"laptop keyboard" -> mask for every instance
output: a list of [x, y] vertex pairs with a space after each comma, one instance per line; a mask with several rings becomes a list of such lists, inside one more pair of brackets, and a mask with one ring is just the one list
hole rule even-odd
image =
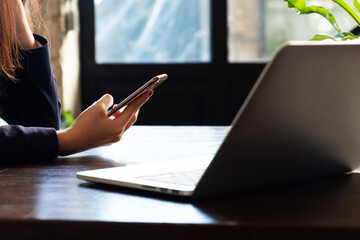
[[195, 186], [204, 172], [204, 169], [193, 169], [191, 170], [185, 171], [181, 171], [166, 173], [162, 173], [154, 175], [136, 177], [140, 179], [153, 181], [166, 183], [182, 185], [189, 186]]

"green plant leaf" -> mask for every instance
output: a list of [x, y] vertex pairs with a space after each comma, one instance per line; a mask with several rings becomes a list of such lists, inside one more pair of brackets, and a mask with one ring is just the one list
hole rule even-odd
[[353, 33], [349, 32], [339, 32], [341, 33], [337, 33], [334, 37], [337, 39], [344, 40], [342, 41], [347, 40], [352, 40], [359, 39], [359, 37], [355, 36]]
[[360, 11], [360, 4], [357, 0], [353, 0], [353, 3], [355, 7], [358, 11], [359, 13]]
[[[360, 18], [358, 14], [355, 11], [348, 3], [343, 0], [331, 0], [337, 4], [347, 12], [360, 27]], [[355, 6], [357, 5], [355, 4], [359, 5], [359, 3], [355, 0], [353, 2]], [[359, 12], [359, 8], [358, 7], [355, 7], [358, 9]]]
[[74, 122], [75, 120], [70, 111], [66, 111], [61, 114], [61, 129], [64, 129], [71, 126]]
[[316, 6], [312, 5], [311, 6], [307, 6], [305, 0], [283, 0], [288, 3], [288, 7], [291, 8], [295, 8], [297, 13], [301, 15], [304, 14], [308, 14], [315, 13], [319, 14], [329, 21], [330, 24], [334, 27], [337, 32], [342, 32], [342, 31], [338, 25], [335, 18], [333, 14], [326, 9], [320, 6]]
[[319, 41], [328, 40], [332, 40], [336, 41], [336, 38], [330, 35], [326, 34], [317, 34], [313, 36], [310, 40], [311, 41]]
[[339, 33], [338, 33], [334, 36], [333, 36], [326, 34], [318, 34], [314, 35], [312, 39], [309, 40], [311, 41], [319, 41], [328, 40], [341, 41], [350, 40], [359, 39], [359, 38], [350, 32], [341, 32]]

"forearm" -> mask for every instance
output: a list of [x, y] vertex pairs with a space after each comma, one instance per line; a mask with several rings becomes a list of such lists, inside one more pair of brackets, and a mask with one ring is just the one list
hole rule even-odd
[[80, 139], [76, 139], [76, 135], [71, 134], [71, 131], [69, 127], [68, 129], [56, 131], [58, 140], [58, 153], [60, 156], [64, 156], [76, 153], [82, 151], [86, 150], [86, 148], [82, 147], [81, 148], [82, 140]]

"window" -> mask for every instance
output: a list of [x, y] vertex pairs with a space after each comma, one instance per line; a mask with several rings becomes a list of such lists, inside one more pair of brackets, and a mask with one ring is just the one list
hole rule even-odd
[[[142, 110], [138, 123], [143, 124], [177, 124], [226, 125], [230, 123], [265, 65], [283, 43], [288, 40], [306, 40], [318, 32], [332, 33], [332, 26], [318, 15], [297, 15], [294, 9], [289, 9], [286, 2], [279, 0], [130, 0], [123, 1], [114, 0], [80, 0], [81, 56], [82, 101], [85, 108], [105, 93], [110, 93], [114, 96], [115, 102], [120, 101], [154, 75], [165, 73], [169, 74], [169, 79], [157, 89], [155, 94]], [[334, 13], [342, 29], [348, 31], [355, 25], [350, 18], [341, 18], [343, 10], [336, 6], [331, 0], [326, 7]], [[306, 1], [311, 4], [324, 4], [323, 0]]]
[[157, 0], [128, 1], [108, 0], [95, 0], [95, 18], [96, 62], [100, 64], [113, 63], [178, 63], [201, 62], [210, 62], [210, 0], [173, 0], [169, 1]]
[[[335, 34], [335, 31], [326, 19], [316, 14], [304, 15], [297, 15], [294, 9], [289, 9], [286, 2], [282, 0], [228, 0], [228, 9], [229, 39], [228, 45], [229, 51], [229, 61], [233, 63], [247, 61], [252, 61], [262, 59], [268, 60], [272, 57], [282, 44], [289, 40], [307, 40], [317, 33], [322, 33]], [[346, 12], [332, 1], [316, 0], [306, 1], [308, 5], [320, 5], [325, 7], [334, 14], [340, 27], [345, 31], [349, 31], [355, 26], [355, 22], [347, 16]]]

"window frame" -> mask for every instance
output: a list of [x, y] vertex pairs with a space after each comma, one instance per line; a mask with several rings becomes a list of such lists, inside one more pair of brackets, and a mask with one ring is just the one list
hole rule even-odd
[[[177, 115], [172, 119], [167, 116], [165, 112], [170, 109], [165, 105], [161, 106], [163, 111], [158, 110], [156, 116], [146, 117], [140, 120], [140, 124], [164, 124], [168, 123], [179, 125], [229, 125], [234, 116], [265, 65], [266, 61], [237, 63], [229, 63], [228, 58], [227, 6], [227, 1], [210, 0], [210, 17], [211, 35], [210, 39], [211, 59], [210, 63], [140, 64], [96, 64], [95, 55], [95, 25], [94, 2], [87, 0], [79, 0], [80, 18], [80, 43], [82, 105], [86, 107], [96, 100], [104, 93], [112, 90], [115, 99], [126, 97], [130, 89], [135, 89], [150, 77], [162, 73], [166, 73], [170, 76], [168, 81], [156, 90], [160, 94], [167, 95], [170, 99], [171, 93], [178, 97], [172, 103], [181, 111], [186, 111], [186, 107], [191, 108], [191, 97], [200, 102], [192, 112], [200, 115], [190, 120], [188, 116]], [[117, 93], [115, 89], [123, 89]], [[186, 106], [182, 107], [182, 101]]]

